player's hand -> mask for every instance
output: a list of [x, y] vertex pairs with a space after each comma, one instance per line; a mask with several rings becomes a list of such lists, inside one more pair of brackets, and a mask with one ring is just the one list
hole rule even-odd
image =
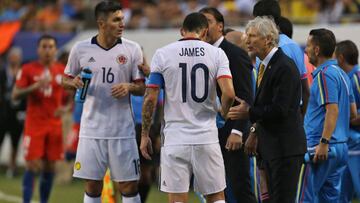
[[243, 143], [242, 138], [242, 136], [232, 133], [231, 133], [228, 138], [227, 141], [225, 148], [229, 151], [234, 151], [240, 149]]
[[313, 160], [314, 163], [318, 162], [325, 161], [328, 159], [328, 155], [329, 145], [327, 144], [320, 143], [320, 144], [316, 146], [315, 153]]
[[246, 141], [245, 144], [244, 150], [248, 155], [253, 156], [257, 154], [257, 147], [258, 139], [256, 134], [254, 133], [250, 133], [249, 136]]
[[151, 160], [151, 155], [153, 154], [152, 143], [152, 142], [149, 136], [143, 136], [142, 134], [141, 139], [140, 149], [142, 156], [146, 159]]
[[67, 109], [63, 107], [60, 107], [56, 109], [54, 113], [55, 118], [56, 117], [60, 117], [64, 115], [67, 111]]
[[118, 83], [120, 84], [116, 84], [111, 87], [111, 95], [114, 97], [119, 99], [129, 94], [129, 84], [127, 83]]
[[72, 83], [74, 88], [78, 89], [83, 87], [84, 85], [84, 84], [80, 76], [76, 76], [76, 77], [72, 79]]
[[247, 119], [249, 116], [249, 111], [250, 105], [245, 101], [237, 97], [235, 97], [235, 100], [239, 102], [240, 104], [236, 106], [230, 108], [229, 112], [227, 116], [232, 120], [243, 119]]
[[142, 64], [138, 65], [138, 69], [142, 72], [143, 72], [143, 73], [146, 77], [149, 76], [150, 72], [150, 68], [145, 59], [144, 58], [144, 62]]

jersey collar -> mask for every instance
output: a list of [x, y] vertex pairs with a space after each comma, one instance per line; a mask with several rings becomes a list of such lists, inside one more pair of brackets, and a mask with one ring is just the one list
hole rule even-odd
[[105, 50], [106, 51], [107, 51], [111, 49], [117, 45], [117, 44], [121, 44], [122, 42], [121, 38], [119, 38], [115, 44], [111, 47], [107, 49], [103, 47], [98, 43], [97, 39], [97, 35], [93, 37], [92, 36], [91, 43], [91, 44], [95, 44], [99, 47]]
[[337, 66], [338, 64], [337, 65], [337, 60], [333, 59], [330, 59], [326, 61], [322, 64], [317, 67], [312, 73], [313, 78], [323, 69], [328, 66], [335, 65]]
[[198, 38], [193, 37], [189, 37], [187, 38], [183, 38], [178, 41], [194, 40], [199, 40], [200, 42], [200, 39]]

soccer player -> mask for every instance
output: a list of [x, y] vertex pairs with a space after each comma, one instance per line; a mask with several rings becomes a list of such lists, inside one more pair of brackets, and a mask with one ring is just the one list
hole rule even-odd
[[[358, 198], [360, 198], [360, 173], [359, 175], [360, 167], [360, 132], [359, 123], [360, 122], [356, 123], [359, 117], [358, 115], [356, 119], [352, 120], [350, 129], [349, 134], [349, 138], [347, 143], [349, 148], [348, 155], [348, 161], [347, 166], [343, 175], [342, 174], [341, 193], [341, 198], [339, 202], [350, 203], [355, 193]], [[353, 41], [347, 40], [339, 42], [336, 46], [335, 55], [339, 65], [347, 74], [350, 78], [357, 109], [356, 111], [360, 113], [360, 69], [358, 63], [358, 58], [359, 54], [358, 50], [356, 46]]]
[[[310, 31], [306, 46], [306, 52], [309, 56], [309, 60], [316, 68], [312, 74], [314, 81], [311, 87], [310, 99], [304, 122], [304, 126], [307, 138], [307, 147], [315, 150], [313, 161], [314, 162], [306, 166], [305, 177], [301, 201], [314, 203], [321, 202], [339, 202], [340, 198], [340, 193], [341, 177], [346, 167], [348, 148], [346, 143], [348, 139], [350, 119], [354, 115], [350, 113], [350, 104], [354, 101], [352, 87], [349, 79], [345, 72], [339, 68], [337, 61], [332, 58], [336, 43], [335, 35], [330, 30], [324, 29], [315, 29]], [[328, 152], [330, 146], [336, 149], [336, 157], [328, 159]]]
[[62, 100], [64, 91], [61, 85], [61, 79], [64, 69], [63, 65], [55, 61], [57, 49], [57, 43], [55, 38], [49, 35], [43, 35], [38, 41], [38, 46], [37, 51], [39, 60], [24, 65], [20, 72], [18, 73], [16, 82], [12, 94], [12, 99], [17, 100], [23, 98], [27, 98], [27, 103], [23, 142], [26, 162], [26, 167], [23, 179], [23, 202], [26, 203], [30, 202], [32, 197], [35, 175], [40, 174], [40, 198], [41, 202], [47, 202], [50, 194], [54, 176], [55, 168], [55, 162], [63, 157], [62, 136], [62, 124], [59, 112], [62, 112]]
[[[164, 145], [161, 150], [161, 190], [169, 194], [169, 202], [187, 202], [191, 175], [194, 174], [194, 186], [195, 190], [206, 196], [208, 203], [224, 203], [225, 175], [224, 164], [219, 143], [216, 122], [216, 116], [219, 110], [225, 119], [233, 102], [235, 95], [232, 82], [228, 59], [223, 51], [203, 41], [207, 38], [208, 22], [205, 16], [200, 13], [192, 13], [185, 17], [181, 30], [182, 39], [157, 50], [152, 59], [150, 78], [147, 87], [143, 105], [142, 118], [142, 134], [140, 150], [145, 158], [149, 159], [152, 152], [151, 141], [149, 134], [153, 111], [156, 105], [160, 88], [164, 88], [165, 97], [164, 114], [165, 123], [164, 130]], [[221, 101], [221, 107], [216, 106], [216, 83], [220, 86], [222, 92]]]
[[84, 87], [79, 75], [83, 68], [88, 67], [92, 72], [92, 77], [84, 105], [81, 119], [79, 141], [75, 164], [74, 177], [85, 179], [85, 186], [84, 203], [99, 203], [103, 184], [102, 180], [108, 167], [113, 180], [119, 183], [119, 189], [124, 203], [140, 203], [138, 192], [139, 166], [139, 156], [135, 136], [135, 129], [130, 102], [130, 94], [137, 95], [143, 95], [145, 88], [143, 75], [139, 72], [138, 65], [142, 64], [143, 55], [140, 46], [134, 42], [121, 37], [124, 29], [124, 15], [120, 4], [112, 1], [102, 1], [95, 6], [95, 16], [98, 27], [98, 34], [91, 38], [77, 43], [71, 50], [65, 73], [68, 77], [63, 77], [63, 85], [67, 88], [74, 89]]

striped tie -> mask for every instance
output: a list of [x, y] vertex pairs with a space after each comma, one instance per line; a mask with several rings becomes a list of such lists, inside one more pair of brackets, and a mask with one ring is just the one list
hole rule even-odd
[[259, 87], [261, 83], [265, 70], [265, 65], [262, 63], [261, 62], [258, 75], [257, 80], [257, 87]]

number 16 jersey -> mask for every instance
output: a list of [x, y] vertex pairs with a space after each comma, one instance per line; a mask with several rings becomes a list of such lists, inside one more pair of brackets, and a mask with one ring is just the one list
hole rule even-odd
[[229, 61], [223, 50], [197, 39], [189, 38], [191, 39], [185, 39], [175, 42], [157, 50], [152, 60], [151, 67], [151, 74], [148, 86], [157, 85], [164, 85], [165, 95], [164, 118], [165, 119], [164, 136], [164, 146], [175, 145], [200, 144], [209, 144], [218, 142], [218, 133], [216, 125], [216, 115], [218, 111], [218, 106], [216, 103], [216, 91], [217, 79], [224, 77], [231, 78], [231, 73], [229, 69]]
[[92, 71], [92, 75], [84, 105], [83, 110], [80, 127], [80, 137], [104, 139], [135, 138], [134, 125], [134, 120], [130, 102], [130, 96], [128, 95], [119, 99], [114, 98], [111, 94], [111, 87], [116, 84], [121, 83], [128, 83], [139, 80], [144, 80], [143, 76], [138, 69], [138, 65], [142, 63], [143, 59], [141, 48], [137, 43], [123, 38], [119, 39], [115, 45], [109, 49], [105, 49], [100, 46], [95, 37], [76, 43], [70, 53], [67, 65], [64, 72], [68, 76], [73, 77], [78, 76], [83, 68], [88, 68]]

